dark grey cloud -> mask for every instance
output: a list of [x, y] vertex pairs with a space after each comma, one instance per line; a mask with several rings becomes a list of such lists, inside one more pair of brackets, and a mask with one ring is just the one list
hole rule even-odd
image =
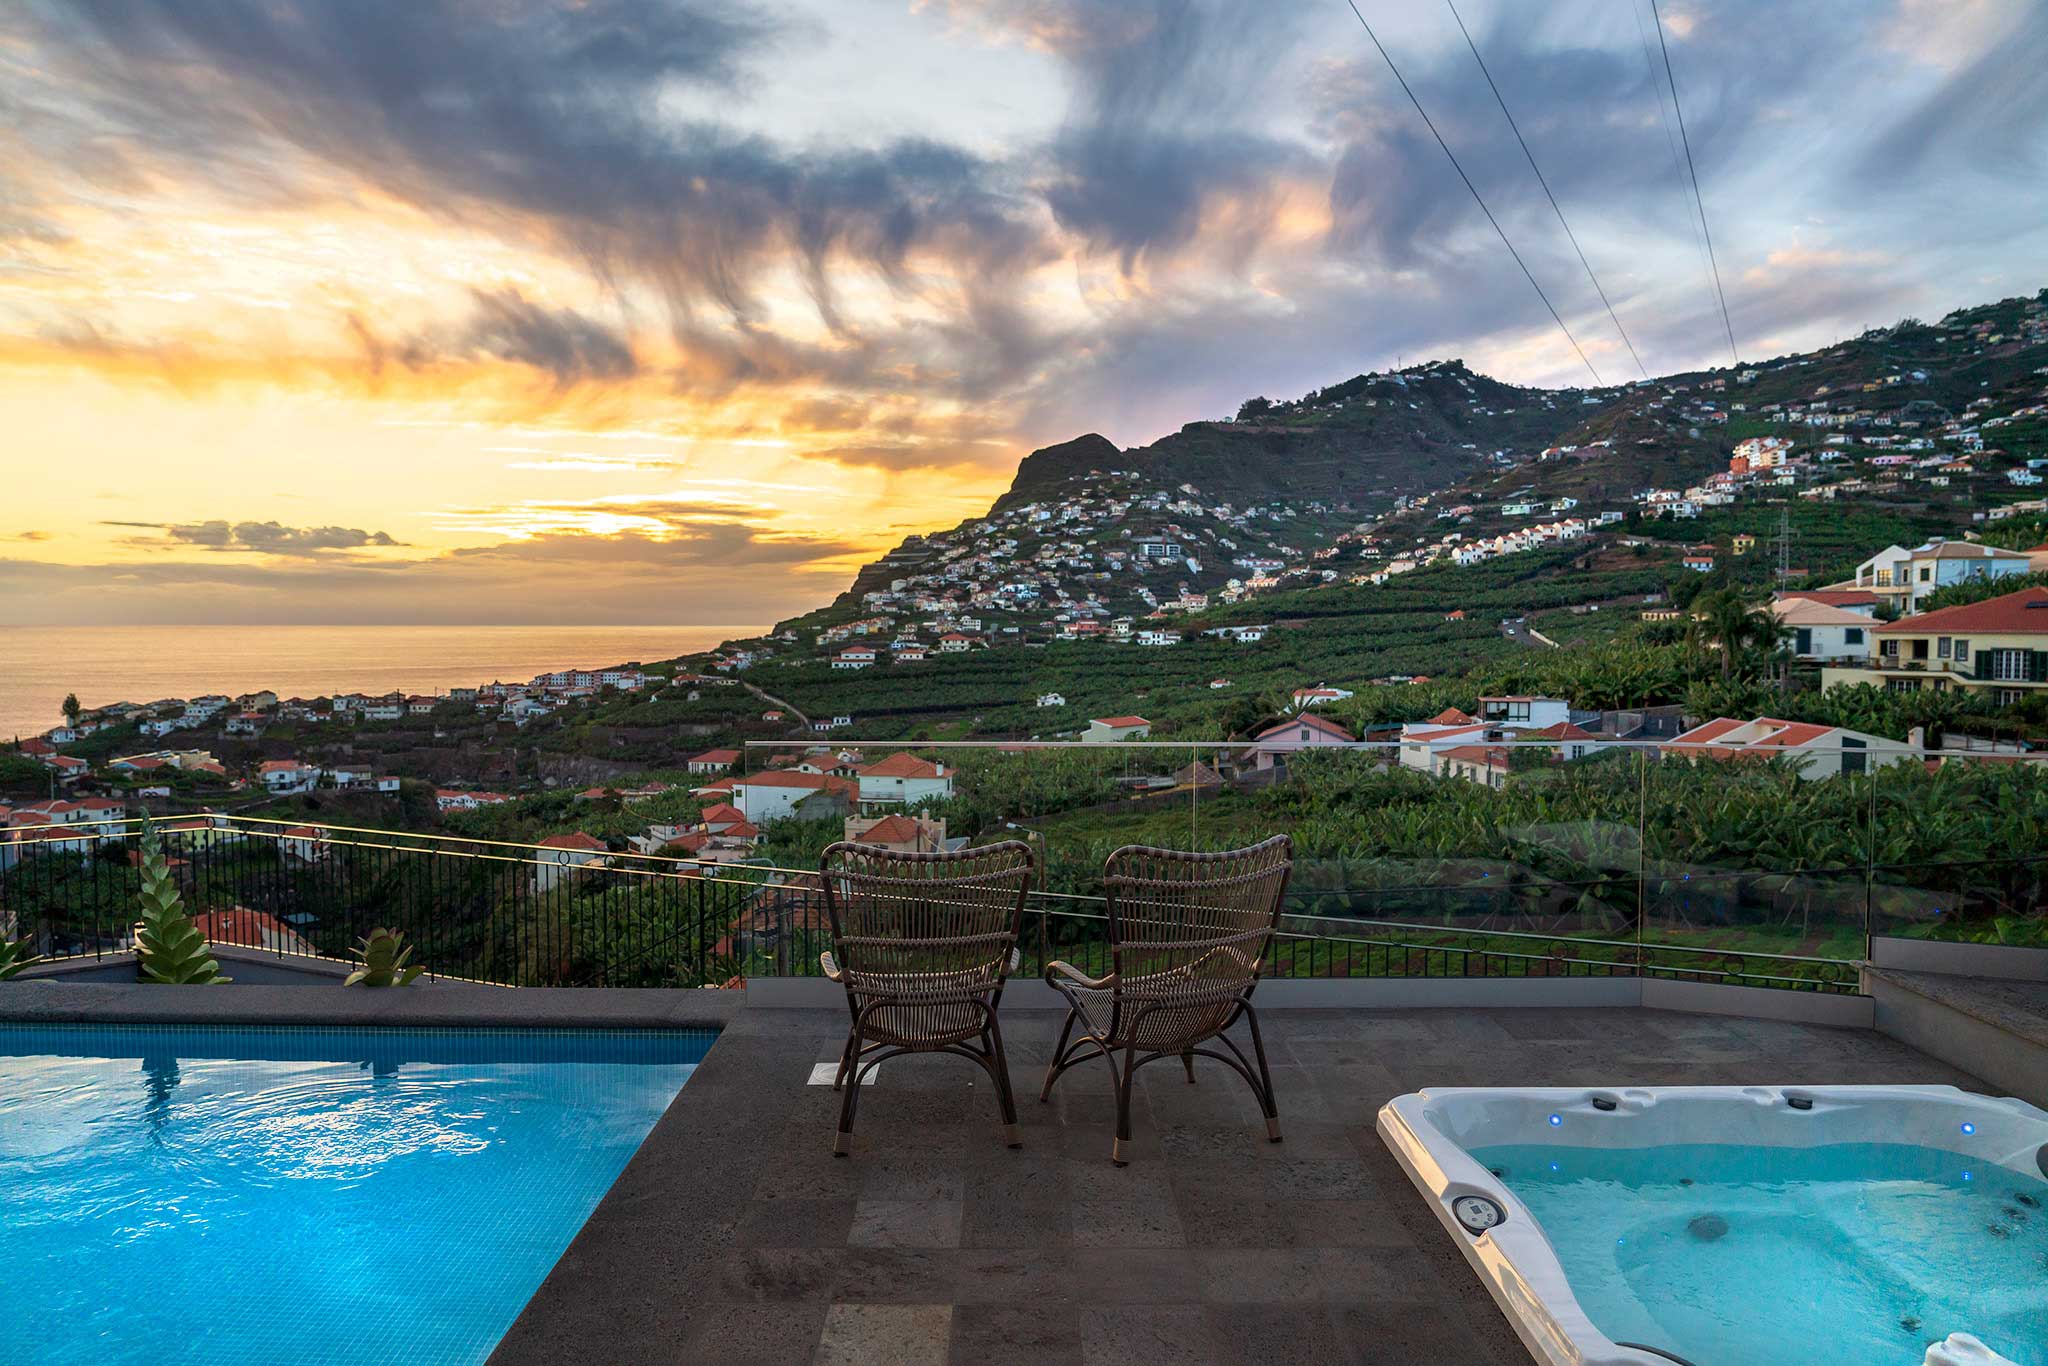
[[476, 312], [463, 328], [457, 344], [466, 351], [529, 365], [549, 372], [560, 386], [588, 380], [616, 380], [632, 376], [639, 368], [624, 334], [571, 309], [551, 308], [528, 300], [515, 290], [476, 291]]
[[240, 552], [287, 556], [315, 556], [331, 551], [398, 546], [402, 544], [385, 532], [333, 526], [317, 527], [289, 527], [275, 521], [231, 522], [221, 519], [192, 523], [156, 523], [110, 520], [102, 525], [161, 532], [162, 542], [220, 552]]
[[[1296, 5], [1243, 5], [1221, 0], [1106, 0], [1011, 9], [1011, 23], [1044, 25], [1050, 12], [1059, 22], [1039, 31], [1073, 68], [1078, 82], [1076, 104], [1049, 154], [1055, 170], [1045, 195], [1060, 225], [1096, 249], [1115, 254], [1128, 271], [1144, 253], [1182, 248], [1194, 240], [1205, 203], [1218, 194], [1257, 201], [1284, 175], [1312, 171], [1318, 158], [1301, 144], [1247, 131], [1248, 120], [1277, 90], [1273, 78], [1295, 33]], [[1222, 244], [1241, 259], [1255, 241]], [[1253, 234], [1262, 218], [1256, 212], [1243, 216]]]
[[669, 85], [729, 90], [775, 40], [775, 26], [755, 7], [698, 0], [595, 0], [569, 8], [544, 0], [323, 3], [319, 0], [97, 0], [38, 9], [73, 79], [134, 119], [131, 134], [211, 175], [229, 150], [280, 140], [435, 213], [503, 226], [507, 217], [607, 272], [629, 270], [659, 283], [683, 317], [704, 302], [746, 319], [759, 271], [795, 256], [805, 263], [826, 318], [837, 321], [825, 263], [837, 254], [894, 275], [913, 247], [940, 252], [970, 270], [1004, 269], [1043, 250], [1022, 206], [979, 158], [928, 140], [909, 138], [871, 148], [792, 149], [716, 122], [675, 123], [658, 109]]

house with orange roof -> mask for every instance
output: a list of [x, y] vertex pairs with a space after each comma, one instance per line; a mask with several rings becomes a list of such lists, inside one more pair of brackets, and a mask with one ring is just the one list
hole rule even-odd
[[1356, 744], [1356, 737], [1349, 731], [1326, 718], [1306, 710], [1287, 719], [1270, 725], [1254, 734], [1251, 747], [1242, 755], [1242, 761], [1262, 771], [1285, 766], [1290, 755], [1305, 749]]
[[719, 748], [706, 751], [686, 761], [686, 770], [693, 774], [714, 774], [727, 772], [742, 758], [739, 749]]
[[310, 942], [269, 913], [238, 906], [227, 910], [203, 912], [192, 915], [193, 923], [209, 943], [261, 949], [281, 953], [312, 955], [318, 952]]
[[550, 836], [541, 840], [534, 854], [535, 866], [533, 876], [534, 890], [545, 893], [558, 885], [575, 870], [601, 868], [608, 862], [609, 850], [603, 842], [584, 832], [578, 831]]
[[1747, 721], [1722, 716], [1684, 732], [1660, 746], [1663, 755], [1699, 760], [1769, 759], [1788, 758], [1794, 762], [1802, 779], [1813, 780], [1858, 773], [1918, 759], [1919, 747], [1845, 728], [1761, 716]]
[[2008, 707], [2048, 689], [2048, 587], [2034, 587], [1975, 602], [1910, 616], [1875, 628], [1875, 651], [1866, 662], [1822, 669], [1822, 688], [1867, 682], [1891, 691], [1956, 690], [1988, 698], [1996, 705]]
[[848, 817], [844, 827], [844, 837], [847, 841], [905, 853], [926, 853], [943, 851], [947, 847], [946, 820], [917, 814], [893, 813], [882, 817]]
[[923, 759], [907, 751], [897, 751], [874, 763], [858, 768], [856, 772], [860, 801], [864, 807], [875, 804], [909, 806], [923, 801], [948, 798], [953, 794], [953, 778], [943, 763]]
[[332, 852], [328, 842], [332, 836], [326, 828], [312, 825], [300, 825], [287, 828], [278, 841], [279, 852], [287, 861], [303, 865], [310, 865], [325, 861]]
[[1355, 695], [1353, 691], [1324, 685], [1295, 689], [1292, 695], [1292, 704], [1295, 710], [1303, 710], [1330, 702], [1348, 699]]
[[772, 770], [733, 779], [730, 787], [731, 800], [749, 821], [757, 824], [788, 817], [817, 818], [846, 815], [859, 800], [859, 786], [855, 780], [786, 770]]
[[1080, 738], [1083, 743], [1113, 743], [1128, 740], [1148, 738], [1152, 722], [1136, 714], [1090, 719], [1087, 729]]

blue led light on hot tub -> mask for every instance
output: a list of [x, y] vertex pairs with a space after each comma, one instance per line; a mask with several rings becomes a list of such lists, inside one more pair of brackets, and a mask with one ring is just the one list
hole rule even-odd
[[1970, 1122], [1963, 1122], [1960, 1127], [1962, 1133], [1966, 1135], [1973, 1135], [1976, 1131], [1976, 1126]]
[[1562, 1122], [1561, 1116], [1557, 1113], [1553, 1113], [1548, 1116], [1548, 1123], [1553, 1126], [1561, 1126]]
[[1961, 1179], [1966, 1182], [1972, 1181], [1973, 1177], [1972, 1172], [1966, 1170], [1961, 1173]]

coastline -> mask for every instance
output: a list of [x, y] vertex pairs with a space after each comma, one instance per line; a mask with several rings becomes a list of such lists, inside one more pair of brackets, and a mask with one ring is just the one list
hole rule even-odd
[[146, 626], [0, 627], [0, 737], [36, 735], [61, 722], [61, 701], [72, 692], [86, 708], [212, 693], [236, 696], [264, 688], [286, 696], [317, 697], [339, 692], [435, 694], [494, 681], [521, 682], [550, 670], [655, 662], [712, 648], [726, 640], [760, 634], [760, 626], [657, 625], [653, 626]]

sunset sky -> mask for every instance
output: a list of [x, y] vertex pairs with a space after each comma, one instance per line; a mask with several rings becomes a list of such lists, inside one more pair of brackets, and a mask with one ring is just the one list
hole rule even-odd
[[[1364, 370], [1447, 355], [1520, 383], [1585, 383], [1581, 368], [1341, 0], [1278, 4], [1039, 0], [583, 0], [11, 0], [0, 17], [0, 624], [151, 622], [759, 623], [823, 602], [877, 549], [984, 509], [1028, 449], [1093, 430], [1132, 446], [1261, 393], [1286, 397]], [[2007, 0], [1791, 5], [1774, 0], [1671, 0], [1663, 15], [1738, 346], [1749, 360], [2048, 284], [2046, 6]], [[1728, 354], [1650, 57], [1648, 0], [1458, 5], [1650, 371], [1726, 362]], [[1637, 377], [1443, 6], [1358, 1], [1606, 379]]]

